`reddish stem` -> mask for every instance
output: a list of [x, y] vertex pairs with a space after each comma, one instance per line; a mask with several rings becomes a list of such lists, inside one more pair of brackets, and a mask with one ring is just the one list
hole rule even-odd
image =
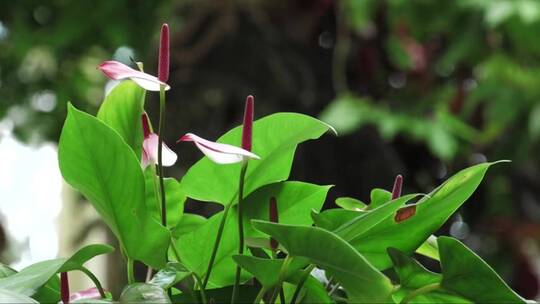
[[62, 272], [60, 282], [61, 280], [61, 299], [64, 304], [69, 304], [70, 295], [69, 288], [68, 276], [67, 272]]

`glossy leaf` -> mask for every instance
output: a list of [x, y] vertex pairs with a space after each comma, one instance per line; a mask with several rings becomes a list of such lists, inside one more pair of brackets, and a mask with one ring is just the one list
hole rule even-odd
[[145, 192], [144, 177], [137, 157], [123, 139], [112, 129], [94, 117], [78, 110], [69, 104], [67, 118], [63, 128], [59, 146], [59, 162], [62, 175], [67, 182], [82, 193], [93, 205], [115, 235], [119, 240], [125, 254], [132, 259], [141, 261], [155, 268], [161, 268], [165, 263], [164, 256], [168, 247], [170, 236], [168, 231], [150, 216], [145, 204]]
[[348, 197], [339, 197], [341, 198], [337, 198], [335, 202], [337, 206], [347, 210], [358, 211], [359, 211], [367, 207], [367, 205], [361, 201], [354, 198]]
[[369, 209], [374, 209], [390, 201], [392, 196], [391, 192], [388, 191], [383, 189], [375, 188], [370, 193], [370, 203], [368, 206]]
[[339, 282], [345, 288], [350, 302], [361, 303], [371, 303], [388, 301], [393, 287], [389, 279], [367, 262], [367, 260], [346, 242], [335, 234], [317, 227], [284, 225], [254, 220], [252, 224], [257, 229], [271, 236], [280, 242], [288, 251], [290, 256], [307, 258], [313, 263], [323, 268]]
[[[398, 250], [394, 248], [389, 248], [388, 253], [392, 260], [396, 274], [398, 275], [400, 286], [399, 291], [392, 296], [399, 302], [407, 295], [415, 290], [431, 284], [440, 284], [442, 276], [440, 274], [429, 271], [416, 261]], [[446, 291], [440, 288], [434, 290], [417, 296], [411, 299], [410, 303], [470, 303], [469, 301], [450, 292]]]
[[125, 287], [120, 296], [119, 301], [121, 303], [166, 303], [164, 304], [171, 303], [171, 301], [164, 289], [158, 286], [151, 284], [139, 283], [135, 283]]
[[[330, 126], [318, 120], [305, 115], [293, 113], [277, 113], [258, 120], [253, 124], [253, 147], [252, 152], [259, 156], [261, 160], [250, 160], [246, 174], [244, 192], [245, 197], [261, 186], [285, 180], [289, 177], [296, 146], [300, 143], [312, 139], [316, 139], [329, 130]], [[181, 182], [186, 192], [187, 196], [200, 201], [216, 202], [225, 205], [232, 203], [235, 204], [237, 199], [238, 181], [241, 164], [219, 165], [204, 157], [189, 169]], [[218, 142], [239, 146], [241, 142], [241, 126], [233, 129], [218, 139]]]
[[184, 213], [181, 218], [179, 222], [172, 232], [174, 238], [176, 239], [180, 237], [181, 235], [186, 234], [196, 229], [205, 223], [208, 220], [204, 217], [196, 214]]
[[60, 272], [65, 272], [78, 269], [87, 261], [95, 256], [112, 252], [113, 248], [106, 245], [89, 245], [79, 250], [71, 258], [61, 258], [39, 262], [31, 265], [23, 269], [19, 272], [10, 276], [0, 279], [0, 288], [5, 289], [28, 296], [32, 296], [56, 274]]
[[443, 278], [441, 284], [445, 288], [458, 294], [476, 303], [526, 303], [526, 301], [511, 289], [491, 267], [477, 255], [458, 240], [448, 237], [439, 237], [438, 240]]
[[[179, 182], [173, 178], [164, 178], [164, 183], [166, 192], [167, 212], [167, 227], [170, 228], [176, 227], [182, 218], [186, 197]], [[152, 168], [147, 168], [144, 173], [145, 177], [145, 200], [147, 209], [152, 215], [156, 221], [161, 222], [161, 201], [157, 201], [156, 192], [160, 194], [158, 177], [154, 180], [153, 176], [154, 174]]]
[[179, 282], [185, 278], [190, 275], [189, 270], [179, 262], [169, 262], [165, 268], [158, 271], [152, 278], [148, 283], [156, 285], [164, 289], [169, 288], [178, 282]]
[[120, 134], [125, 141], [133, 150], [136, 156], [140, 159], [142, 146], [143, 136], [141, 121], [141, 116], [143, 112], [145, 94], [145, 90], [140, 87], [132, 81], [128, 80], [122, 82], [113, 88], [105, 98], [98, 112], [97, 117], [106, 124]]
[[[223, 211], [214, 215], [198, 228], [186, 234], [182, 235], [176, 240], [175, 245], [180, 255], [181, 260], [189, 270], [203, 277], [207, 269], [223, 212]], [[237, 253], [238, 249], [238, 242], [237, 217], [236, 212], [233, 208], [229, 213], [224, 228], [220, 245], [216, 257], [211, 275], [208, 284], [209, 288], [226, 286], [234, 284], [236, 265], [232, 259], [232, 255]], [[249, 277], [246, 272], [243, 272], [245, 280]]]
[[420, 254], [438, 261], [440, 260], [439, 254], [439, 250], [438, 246], [437, 239], [434, 235], [432, 235], [428, 237], [428, 238], [421, 246], [416, 249], [416, 253]]
[[361, 253], [378, 269], [387, 269], [391, 264], [385, 248], [394, 247], [407, 254], [411, 254], [433, 233], [439, 229], [447, 220], [473, 193], [479, 185], [488, 169], [493, 163], [484, 163], [462, 170], [453, 176], [440, 186], [418, 202], [415, 206], [415, 214], [408, 219], [398, 222], [392, 217], [387, 218], [372, 228], [360, 237], [350, 243]]
[[312, 221], [309, 210], [321, 210], [328, 192], [331, 186], [321, 186], [307, 183], [292, 181], [271, 184], [263, 187], [254, 192], [244, 200], [245, 235], [251, 237], [265, 236], [251, 227], [250, 219], [256, 219], [269, 220], [269, 202], [271, 197], [276, 197], [279, 223], [301, 225], [311, 225]]
[[331, 231], [333, 231], [337, 229], [344, 224], [356, 218], [359, 218], [366, 215], [368, 213], [364, 211], [357, 211], [335, 208], [337, 209], [331, 209], [325, 210], [320, 213], [314, 210], [311, 211], [311, 216], [315, 225], [318, 227]]

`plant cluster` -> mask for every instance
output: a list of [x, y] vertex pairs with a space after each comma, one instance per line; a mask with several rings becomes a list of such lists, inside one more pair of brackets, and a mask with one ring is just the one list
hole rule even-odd
[[[320, 210], [331, 186], [288, 180], [297, 144], [317, 138], [334, 129], [322, 121], [298, 113], [278, 113], [254, 120], [254, 97], [247, 97], [243, 124], [227, 132], [214, 143], [189, 132], [179, 138], [179, 142], [192, 142], [206, 155], [187, 171], [180, 181], [165, 176], [163, 167], [174, 165], [178, 158], [163, 142], [168, 72], [168, 25], [162, 28], [158, 76], [145, 74], [140, 63], [137, 70], [115, 61], [106, 61], [98, 67], [110, 78], [122, 81], [106, 97], [95, 117], [70, 105], [60, 139], [59, 156], [60, 169], [65, 180], [88, 199], [117, 238], [127, 266], [128, 284], [118, 299], [113, 299], [84, 263], [94, 257], [114, 251], [111, 246], [100, 244], [86, 246], [70, 257], [39, 262], [17, 272], [5, 265], [1, 266], [0, 297], [4, 302], [112, 303], [294, 303], [414, 303], [418, 302], [479, 303], [526, 303], [481, 258], [456, 239], [433, 235], [474, 192], [493, 163], [482, 163], [460, 171], [430, 193], [401, 195], [403, 177], [397, 176], [392, 191], [373, 189], [369, 205], [349, 197], [338, 198], [336, 209]], [[182, 212], [186, 198], [221, 204], [224, 209], [209, 218]], [[145, 91], [158, 91], [160, 96], [160, 117], [156, 133], [144, 109]], [[85, 272], [95, 284], [95, 288], [70, 294], [67, 273], [75, 270]], [[415, 253], [440, 261], [441, 273], [430, 272], [413, 257]], [[133, 272], [135, 260], [149, 267], [146, 282], [137, 282]]]

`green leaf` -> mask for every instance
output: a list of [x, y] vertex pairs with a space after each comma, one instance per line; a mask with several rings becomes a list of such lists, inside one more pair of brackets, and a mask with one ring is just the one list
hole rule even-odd
[[369, 209], [374, 209], [380, 206], [385, 203], [389, 202], [391, 199], [392, 194], [388, 191], [383, 189], [375, 188], [370, 192], [370, 199], [371, 201], [369, 205]]
[[347, 241], [352, 241], [359, 237], [384, 220], [390, 217], [402, 206], [407, 202], [416, 197], [420, 194], [409, 194], [380, 205], [371, 211], [364, 214], [361, 214], [357, 217], [337, 228], [334, 232], [335, 233]]
[[245, 235], [251, 237], [265, 236], [251, 227], [250, 219], [258, 219], [269, 220], [269, 202], [271, 197], [275, 197], [277, 202], [278, 215], [280, 223], [300, 225], [312, 225], [312, 220], [308, 210], [321, 210], [328, 192], [331, 186], [321, 186], [307, 183], [292, 181], [286, 181], [272, 184], [262, 187], [244, 199], [243, 204]]
[[[407, 254], [411, 254], [433, 233], [438, 230], [457, 209], [471, 196], [482, 180], [488, 168], [496, 163], [483, 163], [463, 170], [459, 172], [414, 205], [415, 214], [404, 220], [397, 222], [393, 216], [385, 219], [358, 238], [350, 243], [361, 253], [377, 268], [382, 270], [390, 267], [391, 263], [385, 248], [394, 247]], [[403, 208], [411, 208], [410, 205]]]
[[182, 264], [178, 262], [169, 262], [165, 268], [157, 272], [148, 283], [156, 285], [164, 289], [170, 288], [171, 287], [182, 280], [187, 277], [191, 274], [187, 268]]
[[85, 262], [98, 255], [112, 252], [114, 249], [108, 245], [97, 244], [85, 246], [68, 259], [62, 258], [44, 261], [33, 264], [23, 269], [19, 272], [10, 276], [0, 279], [0, 289], [5, 289], [28, 296], [34, 295], [40, 287], [46, 284], [56, 273], [63, 272], [79, 269]]
[[7, 265], [0, 263], [0, 278], [4, 278], [12, 275], [16, 273], [17, 273], [17, 271]]
[[[243, 255], [234, 255], [233, 258], [236, 263], [255, 276], [260, 283], [267, 288], [274, 286], [279, 282], [279, 274], [284, 261], [283, 259], [267, 259]], [[307, 265], [308, 263], [307, 259], [298, 257], [292, 259], [283, 278], [287, 280], [301, 269]]]
[[164, 289], [158, 286], [152, 284], [138, 283], [134, 283], [124, 288], [121, 294], [119, 301], [121, 303], [172, 303], [167, 294]]
[[[331, 298], [323, 285], [317, 279], [310, 275], [307, 278], [303, 285], [301, 293], [301, 299], [300, 303], [335, 303], [335, 301]], [[297, 273], [289, 278], [288, 281], [297, 285], [299, 284], [302, 277], [302, 273]]]
[[477, 255], [463, 244], [457, 240], [449, 237], [438, 237], [443, 278], [441, 284], [445, 288], [458, 294], [476, 303], [526, 303], [526, 301], [511, 289], [490, 266]]
[[0, 303], [39, 303], [39, 302], [23, 294], [18, 293], [7, 289], [0, 288]]
[[[222, 211], [209, 218], [203, 225], [189, 233], [181, 235], [176, 241], [175, 245], [179, 253], [181, 260], [189, 270], [203, 277], [206, 271], [217, 234], [221, 219], [224, 213]], [[212, 272], [208, 282], [208, 287], [211, 288], [232, 285], [235, 280], [235, 275], [236, 265], [231, 256], [238, 252], [238, 237], [237, 212], [232, 208], [228, 213], [223, 232], [219, 248], [216, 255]], [[244, 279], [250, 278], [245, 271], [243, 272]]]
[[[394, 265], [394, 269], [400, 281], [400, 288], [393, 296], [396, 302], [400, 302], [406, 296], [417, 289], [424, 287], [428, 285], [440, 283], [442, 277], [440, 274], [429, 271], [416, 261], [398, 250], [394, 248], [388, 248], [388, 253], [391, 258]], [[431, 291], [415, 296], [407, 303], [470, 303], [469, 301], [441, 288], [438, 288]]]
[[354, 198], [348, 197], [339, 197], [341, 198], [337, 198], [335, 202], [337, 206], [347, 210], [358, 211], [367, 207], [367, 205], [361, 201]]
[[439, 254], [439, 250], [438, 246], [437, 239], [434, 235], [432, 235], [428, 237], [428, 238], [421, 246], [417, 248], [415, 252], [438, 261], [440, 260]]
[[[293, 113], [277, 113], [258, 120], [253, 124], [253, 152], [262, 159], [250, 161], [245, 178], [244, 197], [260, 187], [268, 184], [286, 180], [289, 176], [296, 147], [300, 143], [312, 139], [318, 138], [332, 127], [320, 121], [305, 115]], [[235, 204], [237, 199], [238, 181], [241, 164], [220, 165], [212, 162], [205, 156], [188, 170], [181, 182], [186, 192], [187, 196], [200, 201], [216, 202], [225, 205], [232, 203]], [[218, 142], [239, 146], [241, 142], [241, 126], [233, 129], [218, 139]]]
[[68, 105], [68, 115], [61, 134], [59, 146], [59, 159], [60, 169], [65, 180], [84, 195], [93, 205], [118, 239], [126, 255], [133, 260], [139, 260], [155, 268], [161, 268], [165, 263], [164, 256], [169, 244], [170, 235], [167, 229], [152, 218], [145, 205], [145, 188], [143, 174], [137, 157], [123, 139], [112, 129], [94, 117], [76, 109], [72, 105]]
[[[171, 228], [176, 227], [182, 218], [186, 197], [184, 192], [181, 187], [180, 183], [175, 178], [164, 178], [164, 182], [166, 194], [167, 212], [167, 227]], [[159, 222], [161, 221], [161, 201], [156, 200], [156, 190], [160, 194], [158, 177], [155, 175], [153, 167], [149, 166], [144, 172], [145, 178], [145, 200], [147, 209], [152, 215], [155, 220]]]
[[288, 251], [290, 256], [307, 258], [313, 263], [323, 268], [345, 288], [350, 302], [365, 303], [383, 302], [388, 301], [393, 287], [389, 279], [367, 262], [367, 260], [346, 242], [335, 234], [317, 227], [284, 225], [255, 220], [251, 221], [255, 228], [271, 236], [280, 242]]
[[311, 212], [311, 216], [316, 226], [317, 226], [326, 230], [333, 231], [337, 229], [344, 224], [356, 218], [367, 215], [367, 211], [356, 211], [341, 209], [335, 208], [337, 209], [331, 209], [325, 210], [319, 213], [313, 209]]
[[176, 239], [180, 237], [181, 235], [186, 234], [196, 229], [205, 223], [208, 220], [204, 217], [196, 214], [184, 213], [181, 218], [179, 222], [172, 232], [174, 238]]
[[145, 90], [130, 80], [126, 80], [114, 87], [105, 98], [98, 112], [97, 117], [114, 130], [118, 132], [125, 141], [133, 150], [138, 158], [141, 159], [143, 136], [141, 117], [143, 111], [145, 95]]

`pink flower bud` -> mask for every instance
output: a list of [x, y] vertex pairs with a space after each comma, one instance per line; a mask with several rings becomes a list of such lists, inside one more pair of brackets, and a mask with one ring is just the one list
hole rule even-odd
[[254, 99], [252, 95], [249, 95], [246, 100], [245, 107], [243, 123], [242, 136], [242, 145], [241, 145], [244, 150], [251, 151], [252, 147], [252, 130], [254, 115]]
[[393, 200], [399, 198], [401, 195], [403, 179], [402, 175], [397, 175], [395, 179], [395, 181], [393, 187], [391, 199]]
[[169, 28], [167, 23], [162, 25], [161, 31], [160, 42], [159, 52], [158, 73], [158, 79], [163, 82], [167, 82], [169, 75]]

